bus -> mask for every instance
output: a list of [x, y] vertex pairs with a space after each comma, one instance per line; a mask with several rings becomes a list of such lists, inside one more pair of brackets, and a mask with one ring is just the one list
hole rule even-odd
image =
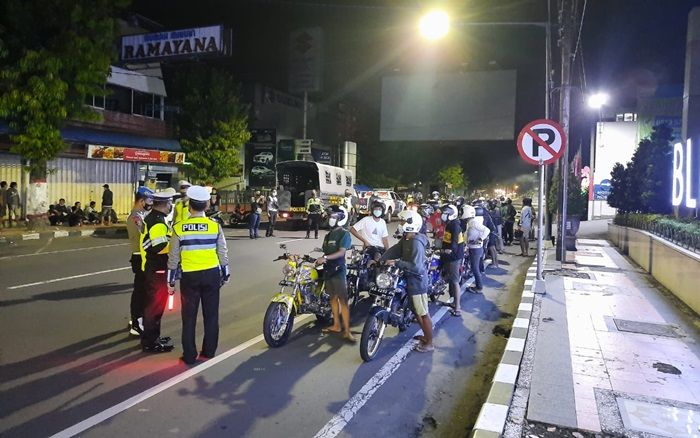
[[301, 226], [305, 217], [306, 202], [310, 196], [311, 190], [316, 190], [325, 207], [332, 205], [342, 205], [345, 192], [347, 188], [354, 194], [353, 184], [355, 179], [352, 171], [342, 168], [309, 161], [287, 161], [276, 164], [277, 173], [279, 213], [278, 217], [282, 220], [293, 221], [297, 226]]

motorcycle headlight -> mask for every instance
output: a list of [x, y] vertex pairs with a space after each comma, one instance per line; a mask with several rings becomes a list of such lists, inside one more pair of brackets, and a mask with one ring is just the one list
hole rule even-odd
[[294, 268], [288, 264], [285, 264], [283, 267], [283, 275], [286, 276], [292, 276], [294, 273]]
[[376, 279], [376, 283], [379, 288], [384, 289], [388, 288], [391, 286], [392, 282], [392, 278], [390, 274], [383, 272], [377, 275]]

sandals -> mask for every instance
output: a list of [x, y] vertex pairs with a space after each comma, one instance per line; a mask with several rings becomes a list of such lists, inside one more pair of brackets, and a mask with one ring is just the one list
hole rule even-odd
[[341, 333], [342, 331], [341, 329], [335, 330], [334, 330], [329, 327], [325, 328], [324, 328], [320, 331], [324, 334], [329, 334], [334, 333], [332, 334]]
[[351, 344], [355, 344], [357, 343], [357, 339], [353, 336], [350, 334], [345, 334], [347, 335], [343, 335], [343, 339], [347, 342]]
[[424, 336], [420, 335], [415, 335], [417, 336], [413, 336], [413, 340], [417, 340], [423, 342], [424, 342], [425, 339]]
[[451, 315], [457, 317], [461, 317], [461, 310], [459, 309], [451, 308], [450, 311]]
[[425, 353], [434, 351], [434, 347], [431, 343], [431, 345], [426, 345], [422, 343], [415, 347], [415, 350], [422, 353]]

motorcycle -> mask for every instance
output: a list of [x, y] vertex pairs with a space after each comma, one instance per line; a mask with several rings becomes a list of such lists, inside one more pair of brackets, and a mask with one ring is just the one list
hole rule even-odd
[[269, 346], [275, 348], [284, 345], [287, 341], [291, 333], [295, 316], [303, 314], [314, 314], [320, 323], [326, 324], [332, 321], [332, 315], [329, 297], [325, 290], [325, 285], [322, 279], [322, 266], [315, 266], [315, 259], [309, 255], [289, 254], [285, 245], [281, 243], [280, 248], [285, 252], [273, 261], [286, 260], [283, 270], [284, 278], [279, 283], [281, 289], [272, 299], [264, 316], [263, 333], [265, 340]]
[[346, 277], [348, 293], [348, 304], [350, 312], [353, 312], [359, 300], [359, 295], [360, 291], [368, 289], [369, 270], [366, 266], [370, 256], [363, 250], [361, 246], [353, 245], [349, 262], [347, 265], [347, 275]]
[[400, 332], [405, 331], [415, 319], [415, 315], [411, 307], [411, 300], [409, 295], [406, 291], [406, 284], [405, 275], [411, 274], [395, 266], [384, 265], [379, 268], [375, 282], [370, 289], [370, 296], [374, 296], [374, 301], [364, 325], [360, 341], [360, 355], [365, 362], [370, 362], [376, 355], [384, 337], [387, 324], [398, 328]]
[[206, 216], [211, 219], [217, 222], [220, 226], [224, 227], [224, 219], [223, 219], [221, 211], [217, 210], [213, 210], [211, 209], [206, 212]]
[[441, 254], [439, 249], [435, 248], [426, 249], [426, 266], [428, 274], [428, 287], [427, 291], [429, 299], [433, 302], [437, 302], [439, 298], [447, 291], [448, 284], [446, 280], [446, 274], [443, 269], [441, 261]]

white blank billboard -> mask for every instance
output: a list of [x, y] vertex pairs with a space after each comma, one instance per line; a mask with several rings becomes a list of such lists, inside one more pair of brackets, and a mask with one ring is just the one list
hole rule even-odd
[[516, 84], [516, 70], [491, 71], [445, 74], [428, 74], [384, 77], [382, 83], [382, 95], [380, 137], [381, 141], [502, 140], [510, 140], [514, 138], [514, 127]]

